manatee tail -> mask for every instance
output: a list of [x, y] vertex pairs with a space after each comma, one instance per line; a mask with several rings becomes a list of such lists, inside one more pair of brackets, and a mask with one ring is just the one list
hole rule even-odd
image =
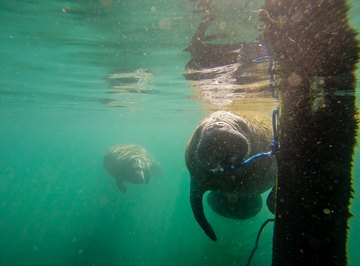
[[260, 195], [254, 195], [250, 197], [242, 196], [240, 192], [229, 193], [229, 192], [212, 191], [207, 195], [207, 200], [208, 204], [213, 211], [222, 216], [230, 218], [239, 220], [248, 219], [254, 216], [259, 213], [262, 208], [263, 203]]
[[214, 241], [218, 240], [217, 239], [217, 238], [214, 231], [209, 223], [206, 218], [205, 215], [204, 211], [202, 198], [205, 191], [198, 183], [192, 180], [191, 179], [190, 190], [190, 201], [193, 213], [196, 220], [201, 227], [207, 235], [208, 237]]

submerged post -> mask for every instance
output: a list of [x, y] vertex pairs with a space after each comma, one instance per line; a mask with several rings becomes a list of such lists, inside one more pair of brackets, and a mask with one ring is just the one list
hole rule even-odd
[[354, 30], [349, 26], [347, 17], [348, 7], [345, 0], [267, 0], [264, 8], [260, 14], [265, 24], [264, 40], [278, 65], [279, 71], [280, 116], [279, 137], [281, 147], [278, 158], [278, 175], [272, 265], [347, 265], [346, 247], [347, 237], [347, 223], [350, 216], [349, 207], [352, 191], [351, 172], [357, 127], [355, 97], [355, 82], [354, 71], [358, 58], [359, 47]]

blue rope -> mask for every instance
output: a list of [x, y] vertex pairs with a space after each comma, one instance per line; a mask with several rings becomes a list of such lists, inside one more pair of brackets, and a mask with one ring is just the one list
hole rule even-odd
[[274, 153], [271, 151], [267, 152], [264, 152], [256, 154], [243, 161], [242, 165], [247, 165], [260, 158], [271, 156]]
[[242, 162], [242, 165], [248, 165], [260, 158], [268, 157], [274, 155], [279, 150], [278, 135], [277, 129], [278, 119], [278, 109], [275, 109], [272, 114], [272, 118], [273, 136], [273, 140], [271, 144], [272, 151], [259, 153], [252, 156], [246, 159]]

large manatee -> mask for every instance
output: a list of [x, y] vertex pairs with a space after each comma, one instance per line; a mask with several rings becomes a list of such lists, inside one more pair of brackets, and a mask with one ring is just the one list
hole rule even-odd
[[111, 175], [115, 178], [118, 187], [121, 191], [125, 193], [127, 189], [123, 183], [128, 182], [135, 184], [140, 184], [149, 183], [151, 175], [160, 175], [160, 167], [158, 163], [154, 161], [147, 151], [142, 147], [138, 145], [129, 144], [127, 145], [115, 145], [109, 148], [105, 154], [104, 159], [104, 167], [108, 172]]
[[[259, 197], [262, 205], [260, 194], [268, 190], [274, 185], [276, 169], [274, 158], [267, 156], [260, 157], [248, 164], [244, 161], [252, 156], [269, 150], [272, 137], [271, 123], [268, 123], [257, 117], [241, 117], [225, 111], [217, 111], [202, 121], [195, 131], [187, 146], [185, 154], [186, 164], [191, 176], [190, 191], [190, 200], [192, 209], [196, 220], [205, 232], [212, 240], [216, 241], [216, 236], [211, 226], [205, 217], [202, 198], [206, 191], [213, 191], [209, 194], [208, 201], [211, 207], [216, 211], [221, 214], [225, 206], [235, 206], [233, 212], [239, 211], [239, 204], [245, 204], [252, 205], [255, 209], [259, 207]], [[223, 205], [223, 201], [228, 204]]]

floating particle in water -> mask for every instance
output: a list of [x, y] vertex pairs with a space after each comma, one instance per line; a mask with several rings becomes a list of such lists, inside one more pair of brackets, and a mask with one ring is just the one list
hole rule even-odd
[[327, 215], [331, 214], [331, 212], [328, 208], [324, 208], [323, 210], [324, 214], [328, 214]]

